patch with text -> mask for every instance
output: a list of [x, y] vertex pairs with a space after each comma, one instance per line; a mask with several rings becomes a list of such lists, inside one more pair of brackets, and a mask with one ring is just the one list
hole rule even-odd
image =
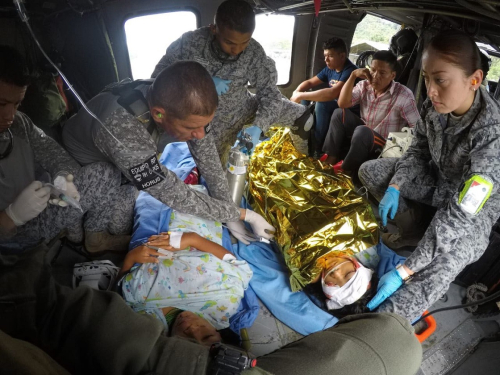
[[164, 173], [161, 169], [159, 162], [156, 155], [152, 155], [152, 156], [145, 160], [144, 162], [129, 169], [129, 171], [132, 177], [134, 185], [140, 190], [144, 190], [161, 182], [165, 177]]

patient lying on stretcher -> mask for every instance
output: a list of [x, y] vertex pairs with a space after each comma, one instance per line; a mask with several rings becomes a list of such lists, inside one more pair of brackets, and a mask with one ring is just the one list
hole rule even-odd
[[151, 236], [146, 243], [136, 247], [127, 254], [122, 270], [121, 291], [126, 301], [136, 312], [153, 315], [163, 323], [171, 335], [192, 338], [202, 344], [208, 345], [220, 341], [221, 337], [217, 331], [229, 327], [229, 318], [236, 312], [253, 273], [246, 262], [238, 260], [222, 246], [222, 227], [220, 223], [207, 221], [188, 215], [172, 212], [169, 227], [170, 232]]
[[[323, 271], [306, 290], [322, 302], [322, 307], [339, 318], [348, 315], [370, 312], [366, 305], [377, 291], [378, 278], [403, 262], [405, 258], [398, 255], [381, 243], [371, 249], [374, 254], [375, 249], [377, 254], [369, 263], [370, 268], [365, 266], [358, 260], [364, 257], [338, 253], [328, 254], [318, 259], [318, 264]], [[376, 272], [370, 267], [377, 268]]]

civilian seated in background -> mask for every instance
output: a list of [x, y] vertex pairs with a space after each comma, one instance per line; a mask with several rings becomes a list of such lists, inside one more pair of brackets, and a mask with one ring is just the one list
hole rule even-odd
[[252, 275], [252, 271], [245, 261], [236, 260], [235, 256], [222, 246], [223, 230], [221, 223], [202, 219], [194, 216], [172, 211], [167, 220], [170, 219], [169, 232], [151, 236], [147, 242], [136, 247], [127, 254], [120, 274], [125, 276], [120, 282], [123, 296], [136, 312], [152, 315], [162, 322], [171, 335], [192, 338], [201, 344], [208, 345], [220, 341], [221, 337], [217, 330], [229, 327], [229, 318], [236, 313]]
[[[321, 155], [322, 148], [334, 110], [338, 108], [337, 100], [344, 84], [348, 79], [351, 74], [357, 67], [347, 58], [348, 54], [347, 48], [345, 42], [339, 38], [333, 37], [323, 43], [324, 56], [326, 67], [315, 76], [301, 83], [294, 92], [290, 100], [297, 103], [308, 104], [309, 100], [317, 102], [315, 108], [315, 122], [314, 141], [315, 155]], [[328, 83], [328, 88], [312, 91], [307, 91], [323, 83]]]
[[[396, 57], [389, 51], [379, 51], [374, 54], [370, 69], [362, 68], [353, 71], [347, 82], [343, 86], [338, 101], [339, 108], [334, 111], [323, 148], [324, 155], [321, 160], [333, 165], [336, 171], [341, 171], [354, 176], [363, 162], [377, 157], [381, 152], [385, 144], [389, 132], [398, 132], [404, 127], [413, 127], [420, 118], [413, 94], [408, 88], [394, 81], [396, 74]], [[361, 117], [356, 116], [349, 108], [359, 103]], [[357, 78], [365, 79], [354, 86]], [[344, 153], [347, 146], [348, 148], [347, 154]]]

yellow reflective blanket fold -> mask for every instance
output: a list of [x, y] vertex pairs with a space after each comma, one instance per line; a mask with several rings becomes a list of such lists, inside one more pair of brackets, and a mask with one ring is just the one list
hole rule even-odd
[[326, 255], [341, 254], [352, 254], [366, 249], [378, 243], [378, 226], [369, 203], [361, 196], [355, 192], [351, 179], [343, 174], [335, 174], [332, 167], [299, 153], [293, 145], [287, 128], [273, 128], [274, 134], [269, 141], [263, 142], [257, 147], [252, 156], [249, 169], [249, 189], [252, 197], [248, 197], [254, 210], [262, 215], [277, 229], [276, 240], [280, 246], [287, 265], [291, 273], [290, 282], [293, 291], [298, 291], [311, 282], [321, 273], [320, 260]]

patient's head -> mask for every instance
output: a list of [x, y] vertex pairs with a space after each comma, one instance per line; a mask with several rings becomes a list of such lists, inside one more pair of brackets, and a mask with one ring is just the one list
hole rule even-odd
[[217, 342], [221, 342], [221, 336], [219, 333], [208, 321], [189, 311], [182, 311], [176, 318], [170, 331], [172, 336], [175, 336], [193, 339], [200, 344], [210, 346]]
[[370, 282], [373, 274], [372, 270], [361, 265], [354, 257], [341, 255], [341, 256], [331, 255], [323, 258], [321, 263], [323, 268], [321, 278], [321, 283], [323, 292], [327, 298], [327, 306], [329, 310], [342, 308], [353, 303], [359, 299], [366, 293], [370, 286]]

